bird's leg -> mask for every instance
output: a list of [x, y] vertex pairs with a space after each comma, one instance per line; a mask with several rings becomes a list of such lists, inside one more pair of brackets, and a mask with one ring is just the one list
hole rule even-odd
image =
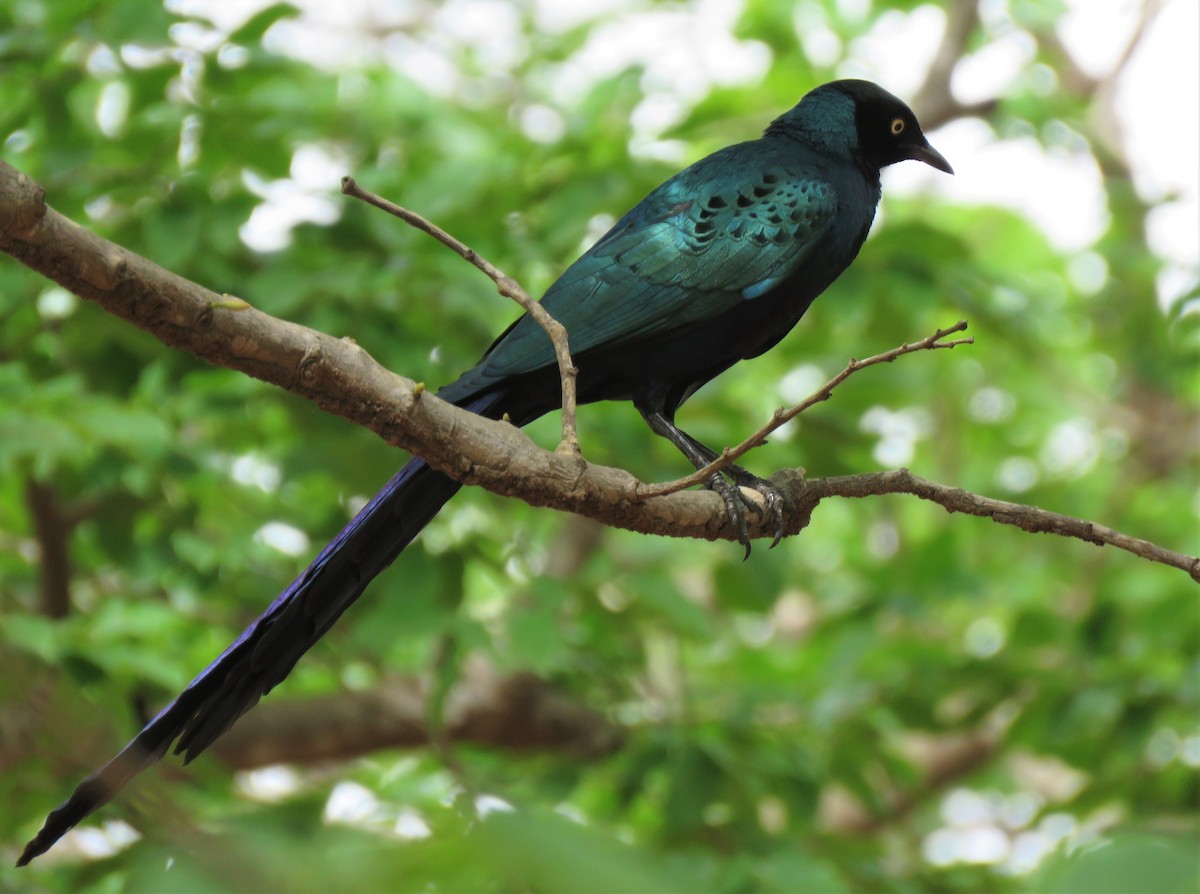
[[[771, 549], [779, 543], [783, 535], [783, 497], [777, 486], [731, 463], [721, 472], [713, 473], [707, 485], [723, 498], [728, 514], [738, 529], [738, 540], [745, 548], [747, 558], [751, 553], [751, 544], [744, 514], [744, 507], [761, 508], [742, 493], [741, 488], [745, 487], [756, 491], [764, 497], [765, 511], [773, 522], [774, 534]], [[719, 454], [679, 428], [663, 411], [638, 408], [653, 431], [672, 442], [698, 470], [717, 459]]]
[[[767, 513], [773, 522], [773, 539], [769, 548], [774, 548], [783, 537], [783, 496], [779, 488], [770, 481], [762, 478], [735, 464], [731, 463], [724, 467], [723, 472], [740, 488], [748, 488], [761, 494], [765, 501], [765, 511], [758, 507], [742, 495], [743, 501]], [[717, 459], [719, 454], [680, 429], [679, 433], [690, 442], [695, 449], [708, 457], [704, 465]]]

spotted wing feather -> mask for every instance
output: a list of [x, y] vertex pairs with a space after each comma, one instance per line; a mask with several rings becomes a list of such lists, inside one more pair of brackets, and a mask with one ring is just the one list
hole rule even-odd
[[[557, 281], [543, 299], [544, 307], [567, 329], [571, 350], [576, 356], [593, 347], [654, 334], [720, 315], [742, 301], [759, 299], [784, 281], [814, 251], [833, 222], [838, 200], [831, 186], [818, 177], [781, 166], [764, 167], [751, 177], [734, 180], [697, 166], [666, 182], [623, 218]], [[529, 372], [555, 362], [550, 342], [535, 323], [526, 316], [494, 343], [478, 372], [499, 377]], [[744, 165], [728, 164], [726, 170], [746, 170]], [[719, 153], [703, 168], [713, 168]]]

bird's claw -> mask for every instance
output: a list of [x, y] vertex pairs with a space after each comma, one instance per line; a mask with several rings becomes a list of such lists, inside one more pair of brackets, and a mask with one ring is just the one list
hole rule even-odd
[[708, 488], [720, 495], [724, 502], [727, 514], [738, 531], [737, 541], [745, 547], [744, 559], [749, 557], [751, 550], [751, 543], [745, 517], [743, 503], [745, 499], [738, 486], [727, 479], [718, 471], [709, 478]]
[[[745, 516], [745, 508], [749, 507], [765, 514], [772, 524], [773, 538], [769, 548], [776, 547], [784, 535], [784, 523], [783, 512], [784, 500], [781, 491], [771, 482], [753, 475], [737, 467], [725, 470], [732, 481], [719, 472], [712, 475], [708, 487], [719, 494], [725, 502], [727, 513], [737, 529], [739, 543], [745, 547], [744, 559], [751, 555], [751, 542]], [[762, 495], [765, 506], [754, 501], [742, 492], [742, 486], [751, 489]]]
[[763, 481], [762, 484], [766, 486], [754, 488], [763, 496], [766, 501], [765, 511], [771, 519], [773, 527], [773, 539], [768, 549], [774, 549], [781, 541], [784, 534], [783, 497], [780, 491], [769, 482]]

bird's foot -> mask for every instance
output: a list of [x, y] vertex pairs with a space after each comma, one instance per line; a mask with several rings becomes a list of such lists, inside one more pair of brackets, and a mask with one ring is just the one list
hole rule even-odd
[[[751, 554], [751, 543], [744, 510], [748, 507], [764, 514], [772, 524], [774, 537], [769, 548], [774, 548], [781, 540], [784, 532], [783, 515], [784, 498], [779, 488], [769, 481], [758, 477], [737, 466], [730, 466], [721, 472], [715, 473], [710, 479], [708, 487], [723, 498], [728, 514], [738, 531], [738, 542], [745, 547], [745, 559]], [[754, 491], [763, 497], [762, 504], [746, 495], [743, 488]]]

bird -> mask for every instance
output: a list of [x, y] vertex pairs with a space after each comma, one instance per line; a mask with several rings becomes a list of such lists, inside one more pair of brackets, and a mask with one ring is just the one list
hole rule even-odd
[[[929, 144], [913, 112], [904, 102], [872, 82], [848, 78], [819, 85], [769, 124], [759, 138], [720, 149], [666, 180], [623, 216], [548, 288], [540, 303], [566, 330], [577, 377], [577, 402], [629, 400], [655, 433], [670, 440], [698, 470], [718, 454], [676, 426], [676, 411], [698, 388], [735, 364], [760, 355], [778, 343], [855, 258], [869, 233], [881, 195], [881, 169], [912, 159], [953, 175], [950, 163]], [[278, 683], [458, 491], [460, 484], [414, 456], [245, 630], [111, 760], [81, 782], [67, 800], [52, 811], [17, 861], [20, 867], [47, 850], [68, 830], [110, 800], [133, 777], [162, 758], [171, 747], [190, 763]], [[561, 383], [552, 342], [528, 312], [498, 336], [475, 365], [437, 392], [438, 397], [472, 413], [523, 425], [561, 406]], [[742, 544], [749, 550], [743, 487], [760, 492], [777, 542], [782, 534], [782, 496], [771, 483], [733, 465], [707, 483], [720, 494]]]

